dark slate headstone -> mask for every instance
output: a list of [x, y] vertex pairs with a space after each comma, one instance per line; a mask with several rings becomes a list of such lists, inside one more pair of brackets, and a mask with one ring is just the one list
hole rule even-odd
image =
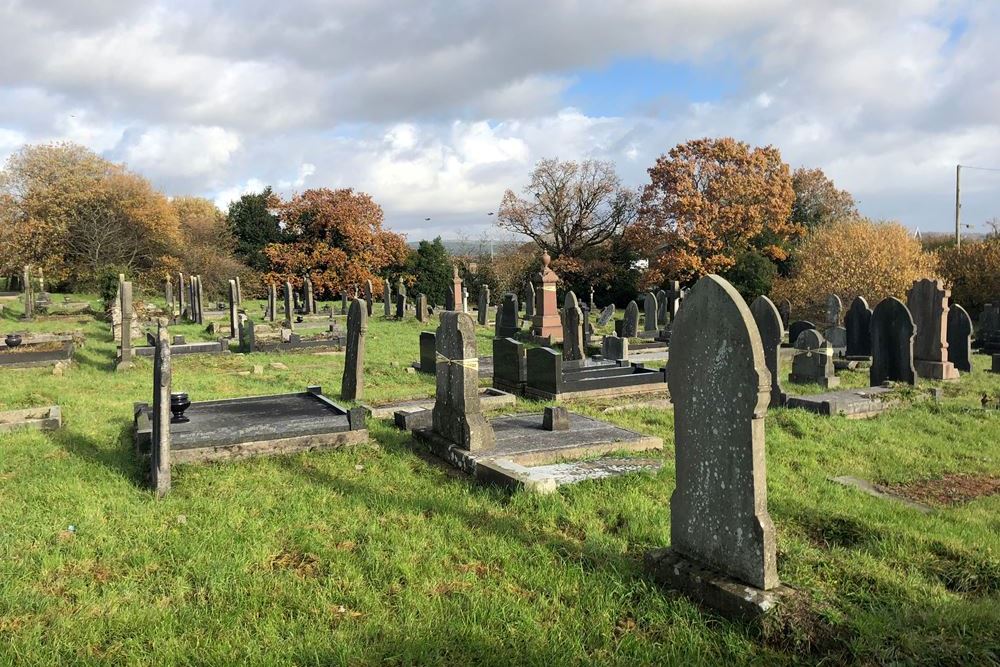
[[446, 311], [440, 314], [441, 323], [437, 331], [436, 396], [433, 412], [433, 430], [435, 434], [463, 449], [473, 452], [492, 448], [496, 442], [493, 430], [482, 413], [478, 388], [478, 360], [474, 322], [468, 314], [452, 311]]
[[671, 549], [689, 559], [762, 591], [777, 587], [775, 530], [767, 510], [764, 420], [772, 387], [758, 330], [746, 302], [727, 281], [713, 274], [699, 279], [676, 318], [667, 375], [674, 410], [676, 487], [671, 498]]
[[658, 310], [657, 299], [654, 292], [647, 292], [644, 298], [644, 332], [657, 331]]
[[364, 373], [363, 369], [365, 350], [365, 339], [368, 326], [367, 307], [360, 299], [353, 299], [350, 306], [347, 319], [347, 335], [345, 359], [345, 365], [342, 378], [341, 393], [342, 400], [358, 400], [362, 398], [364, 391]]
[[478, 324], [485, 326], [488, 322], [488, 317], [490, 305], [490, 290], [487, 285], [483, 285], [480, 290], [478, 300], [477, 309]]
[[920, 377], [931, 379], [946, 380], [958, 378], [958, 372], [952, 363], [948, 361], [947, 341], [948, 303], [950, 292], [940, 280], [923, 279], [914, 282], [908, 294], [907, 305], [916, 328], [913, 350], [914, 368]]
[[971, 319], [967, 312], [961, 305], [952, 303], [948, 313], [947, 326], [948, 360], [960, 371], [971, 372], [971, 344], [973, 327]]
[[834, 375], [833, 354], [833, 348], [816, 329], [809, 329], [803, 331], [795, 341], [795, 352], [792, 362], [792, 370], [789, 378], [791, 382], [802, 383], [816, 383], [826, 388], [832, 388], [839, 385], [839, 379]]
[[188, 314], [185, 296], [186, 285], [185, 285], [184, 274], [179, 272], [178, 275], [177, 296], [178, 300], [178, 316], [181, 318], [187, 318]]
[[565, 407], [557, 406], [545, 407], [543, 415], [543, 429], [549, 431], [566, 431], [570, 428], [568, 411]]
[[423, 373], [436, 373], [436, 334], [433, 332], [425, 331], [420, 333], [419, 342], [420, 340], [420, 366], [418, 370]]
[[888, 381], [894, 381], [915, 384], [915, 373], [913, 357], [913, 341], [915, 333], [915, 326], [909, 310], [901, 301], [893, 297], [888, 297], [878, 304], [873, 311], [871, 321], [871, 342], [872, 362], [870, 370], [870, 386], [879, 386]]
[[576, 296], [573, 291], [569, 291], [565, 298], [562, 316], [563, 338], [563, 359], [569, 361], [581, 360], [585, 358], [584, 326], [582, 313]]
[[371, 317], [373, 313], [374, 300], [373, 291], [373, 282], [369, 279], [364, 282], [364, 299], [365, 299], [368, 317]]
[[273, 283], [268, 285], [268, 297], [266, 315], [267, 320], [272, 323], [276, 320], [277, 302], [277, 287]]
[[535, 308], [535, 289], [532, 281], [528, 280], [525, 285], [523, 298], [525, 311], [524, 315], [525, 319], [530, 319], [534, 316]]
[[614, 304], [610, 304], [601, 311], [599, 316], [597, 324], [601, 327], [605, 326], [614, 317], [616, 310]]
[[778, 310], [782, 320], [783, 327], [787, 330], [791, 322], [791, 302], [787, 299], [782, 299], [777, 305]]
[[406, 296], [405, 292], [399, 292], [396, 296], [396, 308], [395, 315], [397, 319], [404, 319], [406, 311]]
[[777, 309], [768, 297], [761, 295], [754, 300], [750, 307], [751, 312], [760, 336], [766, 366], [771, 376], [770, 405], [774, 407], [779, 407], [785, 404], [785, 395], [781, 387], [779, 367], [780, 349], [784, 333], [781, 318]]
[[284, 287], [283, 299], [284, 303], [284, 316], [283, 327], [290, 329], [292, 329], [294, 324], [293, 311], [293, 293], [291, 283], [286, 280]]
[[615, 335], [605, 335], [602, 341], [602, 357], [609, 360], [622, 361], [626, 361], [629, 357], [628, 338], [622, 338]]
[[795, 321], [788, 328], [789, 339], [788, 340], [790, 344], [794, 344], [798, 337], [804, 331], [808, 329], [816, 329], [816, 326], [812, 322], [806, 321]]
[[417, 322], [426, 322], [429, 318], [427, 302], [427, 298], [423, 293], [419, 293], [416, 297], [415, 301], [416, 315]]
[[868, 359], [871, 355], [871, 322], [872, 312], [864, 298], [858, 295], [853, 301], [845, 317], [846, 341], [846, 358], [855, 358]]
[[638, 306], [634, 300], [629, 302], [622, 321], [622, 327], [621, 336], [627, 338], [633, 338], [638, 336], [638, 327], [639, 313]]
[[237, 338], [239, 329], [238, 314], [238, 292], [235, 280], [229, 280], [229, 301], [228, 305], [229, 321], [229, 334], [231, 338]]
[[504, 294], [503, 299], [497, 317], [495, 329], [495, 336], [502, 338], [507, 338], [516, 336], [520, 330], [520, 323], [518, 317], [518, 304], [516, 294], [508, 292]]
[[523, 391], [526, 380], [526, 354], [525, 345], [509, 337], [493, 339], [493, 381], [495, 387], [508, 391], [519, 392]]

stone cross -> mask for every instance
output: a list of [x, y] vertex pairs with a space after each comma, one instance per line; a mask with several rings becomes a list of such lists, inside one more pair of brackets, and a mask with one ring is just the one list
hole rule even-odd
[[633, 338], [638, 336], [638, 327], [639, 313], [638, 306], [634, 300], [629, 302], [625, 312], [621, 327], [621, 337], [626, 338]]
[[649, 332], [654, 332], [658, 330], [657, 324], [658, 316], [658, 308], [656, 295], [652, 292], [647, 292], [644, 298], [644, 331]]
[[230, 337], [234, 339], [238, 337], [239, 326], [238, 319], [238, 288], [236, 280], [229, 280], [229, 301], [228, 305], [230, 330]]
[[771, 383], [758, 330], [743, 298], [725, 279], [710, 274], [698, 280], [674, 322], [670, 361], [667, 367], [668, 384], [674, 408], [676, 487], [670, 500], [672, 552], [762, 591], [779, 586], [776, 564], [775, 530], [767, 510], [764, 416], [768, 405]]
[[185, 283], [184, 274], [178, 271], [178, 287], [177, 291], [178, 305], [178, 316], [181, 318], [189, 318], [185, 301]]
[[894, 297], [888, 297], [878, 304], [873, 311], [871, 319], [871, 345], [872, 361], [870, 369], [870, 386], [879, 386], [888, 381], [904, 382], [913, 385], [916, 377], [914, 366], [914, 345], [915, 325], [909, 310], [902, 302]]
[[293, 305], [293, 290], [290, 281], [285, 281], [283, 296], [284, 314], [283, 328], [284, 327], [290, 330], [294, 328]]
[[131, 281], [123, 281], [120, 285], [120, 301], [119, 306], [121, 313], [121, 328], [119, 352], [115, 367], [116, 371], [124, 370], [131, 367], [134, 354], [131, 342], [133, 312], [133, 289]]
[[585, 356], [583, 318], [576, 295], [572, 290], [566, 294], [562, 316], [563, 340], [563, 359], [567, 361], [583, 360]]
[[948, 359], [958, 371], [971, 372], [971, 343], [973, 327], [971, 319], [967, 312], [960, 304], [951, 303], [948, 313], [947, 326]]
[[495, 333], [497, 337], [506, 338], [511, 338], [516, 336], [520, 330], [519, 312], [517, 295], [511, 292], [504, 294], [495, 322]]
[[530, 280], [525, 284], [523, 297], [525, 312], [524, 319], [530, 319], [534, 317], [536, 295], [533, 282]]
[[477, 312], [478, 324], [484, 326], [488, 323], [488, 312], [490, 305], [490, 290], [488, 285], [483, 285], [479, 293], [477, 308]]
[[949, 310], [948, 301], [951, 293], [940, 280], [923, 279], [914, 282], [908, 294], [907, 305], [916, 328], [914, 343], [914, 367], [919, 377], [941, 380], [958, 379], [958, 371], [948, 359], [947, 327]]
[[161, 320], [158, 324], [156, 342], [154, 353], [151, 444], [150, 457], [150, 478], [152, 488], [157, 498], [161, 498], [169, 492], [171, 484], [171, 464], [170, 459], [171, 437], [170, 427], [171, 413], [171, 392], [172, 376], [170, 342], [166, 323]]
[[373, 295], [373, 285], [371, 280], [367, 279], [364, 284], [364, 297], [366, 304], [366, 308], [368, 317], [372, 317], [373, 311], [374, 298]]
[[780, 349], [784, 334], [781, 318], [777, 309], [773, 303], [768, 297], [761, 295], [752, 302], [750, 309], [761, 340], [765, 364], [771, 376], [770, 397], [770, 406], [779, 407], [785, 405], [785, 394], [781, 387], [779, 370], [780, 358]]
[[799, 383], [816, 383], [826, 388], [833, 388], [839, 386], [839, 379], [834, 375], [833, 354], [833, 348], [816, 329], [810, 329], [802, 332], [796, 340], [794, 345], [796, 351], [793, 358], [792, 368], [789, 381]]
[[365, 349], [365, 338], [368, 326], [367, 305], [362, 305], [362, 300], [354, 299], [350, 306], [347, 319], [347, 336], [345, 362], [342, 380], [341, 393], [342, 400], [359, 400], [363, 397], [364, 387], [364, 375], [363, 368]]
[[417, 322], [426, 322], [429, 318], [426, 294], [420, 293], [416, 296], [415, 305]]
[[872, 312], [863, 296], [857, 296], [852, 302], [844, 318], [846, 334], [846, 358], [850, 360], [869, 360], [871, 356], [871, 322]]
[[478, 388], [478, 357], [474, 322], [468, 314], [445, 310], [440, 316], [440, 324], [437, 330], [436, 398], [432, 414], [433, 431], [437, 435], [463, 449], [474, 452], [492, 448], [495, 443], [494, 431], [482, 413]]
[[552, 342], [560, 342], [562, 334], [562, 327], [557, 302], [556, 286], [559, 280], [557, 274], [550, 268], [551, 258], [546, 251], [542, 257], [542, 269], [534, 278], [535, 294], [535, 310], [532, 321], [532, 334], [542, 338], [551, 337]]

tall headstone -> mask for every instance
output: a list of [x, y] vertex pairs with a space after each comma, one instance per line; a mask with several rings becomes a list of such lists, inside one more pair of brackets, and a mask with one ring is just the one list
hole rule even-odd
[[238, 321], [239, 331], [239, 350], [244, 353], [251, 353], [255, 351], [255, 326], [253, 320], [241, 314]]
[[348, 312], [349, 302], [350, 300], [347, 287], [344, 287], [341, 293], [341, 314], [345, 316]]
[[463, 286], [462, 293], [461, 312], [469, 313], [468, 304], [468, 290]]
[[558, 310], [556, 287], [559, 278], [550, 267], [551, 258], [547, 252], [542, 255], [542, 269], [534, 278], [535, 294], [535, 310], [532, 321], [532, 334], [542, 338], [551, 337], [552, 342], [560, 342], [562, 334], [562, 327]]
[[658, 330], [658, 318], [659, 310], [656, 296], [654, 292], [647, 292], [644, 298], [644, 331], [649, 332], [654, 332]]
[[407, 297], [404, 289], [404, 291], [397, 292], [396, 297], [396, 309], [395, 314], [396, 318], [401, 320], [405, 318]]
[[294, 329], [293, 304], [293, 290], [290, 281], [286, 281], [284, 287], [283, 299], [284, 315], [283, 327], [289, 329]]
[[827, 325], [832, 327], [840, 325], [843, 308], [842, 301], [838, 295], [832, 293], [827, 296], [826, 303], [826, 315]]
[[161, 320], [158, 325], [154, 356], [151, 444], [150, 456], [151, 460], [150, 473], [151, 486], [156, 496], [160, 499], [169, 492], [171, 484], [171, 464], [170, 459], [171, 437], [170, 427], [171, 413], [171, 394], [172, 376], [169, 334], [165, 323]]
[[478, 388], [478, 361], [475, 326], [470, 315], [446, 310], [439, 315], [441, 322], [437, 331], [436, 399], [432, 414], [433, 432], [439, 436], [461, 448], [473, 452], [493, 448], [495, 441], [493, 430], [482, 413]]
[[243, 300], [241, 280], [239, 276], [236, 276], [235, 279], [236, 286], [237, 306], [242, 309]]
[[495, 336], [502, 338], [513, 338], [519, 333], [520, 327], [518, 302], [516, 294], [509, 292], [504, 294], [497, 316], [495, 328]]
[[670, 281], [666, 291], [667, 309], [667, 313], [671, 320], [675, 317], [679, 309], [684, 296], [684, 292], [681, 287], [679, 281]]
[[626, 307], [624, 316], [622, 323], [621, 337], [626, 338], [633, 338], [638, 336], [638, 328], [639, 312], [637, 303], [634, 300], [629, 302], [628, 306]]
[[307, 277], [304, 280], [305, 304], [305, 310], [307, 314], [316, 314], [317, 312], [314, 291], [314, 287], [311, 279]]
[[563, 359], [567, 361], [580, 360], [585, 358], [584, 328], [582, 312], [579, 306], [578, 299], [573, 291], [569, 291], [566, 295], [562, 315], [563, 339]]
[[535, 303], [536, 297], [534, 283], [530, 280], [526, 282], [524, 289], [523, 300], [525, 311], [524, 318], [530, 320], [534, 317]]
[[420, 355], [419, 372], [431, 374], [436, 373], [436, 345], [436, 332], [422, 331], [419, 338], [420, 344]]
[[133, 290], [131, 281], [122, 281], [119, 286], [121, 319], [120, 336], [118, 355], [115, 367], [116, 371], [124, 370], [133, 366], [134, 352], [131, 341], [134, 314], [133, 305]]
[[791, 302], [787, 299], [782, 299], [777, 305], [778, 310], [782, 320], [783, 327], [786, 331], [791, 323]]
[[871, 356], [871, 322], [872, 312], [863, 296], [857, 296], [852, 302], [844, 318], [846, 334], [846, 358], [857, 360], [868, 360]]
[[904, 382], [913, 385], [916, 377], [914, 365], [914, 344], [915, 326], [911, 315], [905, 304], [894, 297], [888, 297], [878, 304], [873, 311], [871, 321], [871, 341], [872, 363], [870, 369], [870, 386], [879, 386], [888, 381]]
[[236, 280], [229, 280], [229, 301], [228, 305], [230, 330], [230, 337], [234, 339], [238, 337], [239, 328], [238, 317], [238, 290]]
[[488, 285], [483, 285], [480, 290], [478, 299], [477, 312], [478, 324], [484, 326], [488, 323], [488, 313], [490, 305], [490, 290]]
[[172, 281], [169, 275], [167, 275], [164, 285], [164, 293], [166, 305], [166, 309], [171, 318], [173, 317], [174, 309], [174, 298]]
[[656, 319], [658, 328], [665, 328], [669, 323], [667, 292], [661, 289], [657, 291], [656, 295], [657, 303], [657, 314]]
[[32, 289], [30, 266], [26, 265], [23, 269], [23, 297], [24, 301], [23, 314], [23, 319], [29, 320], [33, 319], [34, 313], [34, 297]]
[[272, 283], [268, 283], [268, 293], [266, 317], [268, 321], [273, 323], [276, 319], [277, 301], [277, 286]]
[[462, 280], [459, 275], [458, 267], [453, 265], [453, 275], [450, 288], [447, 297], [446, 309], [452, 311], [457, 311], [461, 308], [463, 288], [462, 287]]
[[374, 300], [373, 293], [373, 286], [372, 281], [369, 279], [364, 282], [364, 297], [366, 304], [367, 315], [371, 317], [373, 313]]
[[679, 564], [693, 563], [763, 592], [778, 587], [775, 530], [767, 509], [764, 419], [769, 401], [771, 383], [758, 330], [744, 300], [728, 282], [716, 275], [707, 275], [696, 283], [674, 323], [670, 362], [667, 367], [668, 384], [674, 407], [676, 486], [670, 501], [671, 523], [671, 551], [658, 559], [658, 573], [663, 579], [710, 604], [740, 606], [751, 592], [740, 586], [726, 601], [727, 590], [707, 590], [708, 583]]
[[204, 324], [204, 290], [201, 275], [195, 276], [196, 280], [195, 296], [197, 305], [196, 308], [196, 320], [198, 324]]
[[958, 379], [958, 371], [948, 359], [947, 329], [950, 292], [940, 280], [923, 279], [914, 282], [908, 294], [907, 305], [916, 327], [914, 343], [914, 367], [919, 377], [941, 380]]
[[833, 361], [833, 348], [816, 329], [810, 329], [802, 332], [795, 342], [795, 352], [792, 362], [792, 368], [789, 381], [799, 383], [814, 383], [819, 384], [825, 388], [833, 388], [839, 386], [839, 378], [835, 377]]
[[388, 279], [384, 279], [383, 284], [383, 295], [384, 317], [389, 318], [392, 314], [392, 310], [391, 306], [392, 300], [391, 289], [391, 285]]
[[363, 369], [365, 349], [365, 340], [368, 324], [367, 305], [363, 305], [362, 301], [358, 299], [353, 299], [350, 306], [347, 319], [347, 335], [345, 359], [345, 365], [342, 378], [341, 395], [342, 400], [359, 400], [363, 397], [364, 389], [364, 373]]
[[422, 323], [428, 321], [429, 318], [426, 294], [418, 293], [415, 300], [416, 316], [417, 321]]
[[949, 309], [947, 324], [948, 359], [958, 371], [971, 372], [971, 346], [973, 327], [971, 319], [967, 312], [961, 305], [952, 303]]
[[189, 319], [189, 315], [185, 296], [186, 286], [183, 272], [178, 272], [177, 296], [178, 300], [178, 317], [184, 319]]
[[779, 407], [785, 404], [785, 394], [781, 387], [779, 370], [780, 358], [780, 349], [784, 334], [782, 322], [779, 312], [773, 303], [768, 297], [760, 295], [751, 303], [750, 310], [757, 328], [761, 341], [765, 363], [771, 377], [770, 398], [770, 406]]

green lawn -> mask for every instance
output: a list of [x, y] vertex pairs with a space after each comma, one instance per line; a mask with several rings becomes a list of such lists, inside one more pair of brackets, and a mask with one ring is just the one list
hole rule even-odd
[[[822, 418], [800, 411], [773, 409], [767, 419], [769, 507], [778, 533], [778, 569], [783, 582], [801, 591], [801, 603], [785, 605], [762, 627], [729, 622], [651, 583], [640, 567], [645, 550], [669, 544], [669, 498], [674, 486], [672, 412], [645, 408], [602, 414], [609, 401], [572, 408], [665, 439], [661, 473], [587, 483], [544, 497], [480, 487], [415, 451], [408, 436], [379, 421], [370, 422], [371, 444], [353, 450], [174, 468], [171, 495], [154, 501], [130, 446], [131, 405], [151, 398], [151, 363], [140, 359], [132, 372], [111, 373], [113, 347], [107, 325], [83, 317], [18, 323], [19, 304], [8, 302], [0, 322], [0, 332], [83, 329], [88, 340], [62, 378], [45, 369], [0, 370], [0, 409], [59, 404], [65, 421], [61, 431], [0, 436], [0, 664], [414, 664], [702, 664], [812, 662], [995, 664], [1000, 660], [1000, 494], [940, 508], [928, 515], [831, 483], [828, 477], [849, 474], [879, 482], [902, 483], [958, 473], [1000, 477], [1000, 411], [980, 408], [980, 394], [1000, 395], [1000, 377], [985, 372], [989, 359], [977, 355], [975, 373], [947, 386], [940, 403], [922, 399], [869, 421]], [[300, 390], [311, 383], [338, 397], [343, 355], [235, 354], [174, 358], [174, 387], [198, 400]], [[384, 322], [378, 306], [369, 324], [366, 365], [367, 398], [377, 402], [433, 394], [433, 379], [404, 369], [418, 358], [418, 322]], [[480, 354], [490, 354], [491, 328], [480, 328]], [[845, 374], [845, 386], [864, 386], [867, 372]], [[192, 338], [211, 338], [192, 325], [171, 328]], [[264, 375], [240, 375], [257, 364], [265, 367]], [[522, 401], [517, 410], [540, 408]]]

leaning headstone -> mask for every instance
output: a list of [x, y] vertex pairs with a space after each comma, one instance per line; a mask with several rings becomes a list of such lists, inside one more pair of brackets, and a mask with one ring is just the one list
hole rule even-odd
[[315, 314], [317, 313], [312, 280], [308, 277], [304, 279], [305, 305], [305, 310], [307, 314]]
[[238, 307], [242, 307], [242, 288], [240, 276], [236, 276], [235, 280], [236, 284], [237, 296], [237, 303]]
[[770, 405], [774, 407], [779, 407], [785, 404], [785, 395], [781, 387], [779, 370], [780, 356], [780, 349], [784, 333], [780, 314], [775, 306], [768, 297], [761, 295], [752, 302], [750, 309], [760, 337], [766, 366], [771, 376]]
[[371, 317], [373, 313], [374, 298], [373, 297], [373, 286], [372, 281], [369, 279], [364, 282], [364, 297], [366, 304], [367, 315]]
[[524, 315], [525, 319], [530, 319], [534, 317], [535, 301], [535, 290], [533, 282], [530, 280], [525, 284], [523, 298], [525, 311]]
[[364, 390], [364, 373], [363, 369], [365, 349], [365, 338], [368, 326], [367, 305], [363, 305], [361, 300], [355, 298], [350, 305], [347, 320], [347, 336], [345, 358], [345, 365], [342, 378], [341, 393], [342, 400], [358, 400], [362, 398]]
[[420, 354], [419, 371], [423, 373], [436, 373], [436, 334], [433, 332], [425, 331], [420, 333], [419, 341], [420, 347]]
[[601, 310], [598, 320], [597, 325], [601, 327], [606, 326], [609, 321], [614, 317], [616, 310], [614, 304], [610, 304]]
[[634, 300], [629, 302], [626, 308], [622, 324], [621, 336], [624, 338], [633, 338], [638, 336], [638, 327], [639, 313], [638, 306]]
[[478, 324], [484, 326], [488, 323], [488, 313], [490, 305], [490, 290], [487, 285], [483, 285], [480, 290], [478, 300], [477, 309], [477, 314]]
[[656, 579], [728, 614], [758, 615], [774, 604], [767, 592], [780, 587], [776, 565], [775, 530], [767, 510], [764, 423], [771, 385], [760, 338], [751, 312], [735, 289], [719, 276], [708, 275], [697, 282], [675, 320], [667, 376], [674, 412], [676, 487], [670, 500], [671, 548], [648, 553], [647, 562]]
[[614, 334], [603, 336], [601, 349], [603, 358], [608, 360], [621, 361], [627, 361], [629, 357], [629, 351], [628, 338], [621, 338]]
[[816, 327], [812, 322], [806, 321], [797, 321], [792, 323], [788, 328], [788, 333], [789, 337], [788, 341], [792, 346], [804, 330], [811, 329], [816, 329]]
[[871, 355], [871, 322], [872, 312], [864, 298], [858, 295], [853, 301], [844, 319], [846, 334], [846, 358], [850, 360], [869, 360]]
[[169, 335], [165, 323], [160, 321], [158, 325], [154, 355], [151, 448], [150, 454], [151, 460], [150, 470], [152, 487], [156, 496], [160, 499], [169, 492], [171, 484], [170, 450], [171, 446], [170, 422], [171, 418], [171, 391], [172, 377]]
[[497, 317], [495, 331], [495, 335], [500, 338], [513, 338], [520, 332], [520, 323], [518, 313], [518, 303], [516, 294], [508, 292], [504, 294], [503, 299]]
[[948, 312], [947, 327], [948, 359], [958, 371], [971, 372], [971, 344], [973, 327], [971, 319], [967, 312], [961, 305], [952, 303]]
[[873, 311], [871, 321], [871, 342], [872, 362], [870, 370], [870, 386], [879, 386], [888, 381], [904, 382], [910, 384], [915, 384], [915, 375], [913, 352], [915, 326], [911, 315], [905, 304], [893, 297], [888, 297], [878, 304]]
[[474, 323], [468, 314], [445, 310], [440, 316], [441, 323], [437, 331], [436, 398], [433, 410], [433, 430], [435, 434], [463, 449], [473, 452], [493, 448], [495, 441], [493, 430], [482, 413], [478, 388], [478, 358]]
[[833, 388], [839, 386], [839, 378], [835, 377], [833, 359], [833, 348], [816, 329], [810, 329], [802, 332], [795, 342], [795, 352], [792, 362], [792, 368], [789, 380], [796, 383], [814, 383], [819, 384], [825, 388]]
[[566, 294], [562, 315], [563, 339], [563, 359], [567, 361], [581, 360], [585, 358], [585, 345], [584, 340], [583, 317], [576, 295], [572, 290]]
[[120, 293], [121, 329], [118, 357], [115, 366], [116, 371], [124, 370], [132, 367], [134, 356], [131, 340], [132, 334], [132, 321], [134, 313], [133, 306], [133, 290], [131, 281], [122, 281], [119, 288]]
[[657, 331], [658, 312], [659, 312], [656, 295], [652, 292], [647, 292], [644, 298], [644, 331], [649, 332], [653, 332]]
[[228, 305], [229, 321], [230, 328], [229, 333], [231, 338], [237, 338], [238, 332], [238, 292], [237, 285], [235, 280], [229, 280], [229, 301]]
[[838, 295], [832, 293], [827, 296], [826, 305], [826, 319], [828, 326], [839, 326], [841, 321], [841, 316], [843, 308], [842, 301]]
[[778, 310], [781, 317], [783, 326], [786, 331], [789, 327], [791, 322], [791, 302], [787, 299], [782, 299], [777, 305]]
[[384, 317], [389, 318], [392, 312], [391, 309], [392, 298], [391, 293], [391, 285], [388, 279], [384, 279], [383, 284], [383, 295]]
[[286, 280], [284, 287], [284, 292], [283, 296], [284, 304], [284, 321], [282, 326], [291, 330], [294, 324], [293, 311], [293, 292], [291, 283]]
[[427, 300], [426, 296], [422, 293], [418, 293], [415, 299], [416, 316], [417, 322], [426, 322], [429, 318]]
[[916, 330], [914, 342], [914, 367], [920, 377], [931, 379], [946, 380], [958, 378], [958, 371], [948, 359], [947, 324], [948, 320], [950, 290], [946, 289], [940, 280], [923, 279], [914, 282], [907, 296], [907, 306], [913, 319]]
[[405, 292], [399, 292], [396, 296], [396, 309], [395, 314], [396, 318], [401, 320], [405, 318], [406, 310], [406, 302], [407, 298]]

